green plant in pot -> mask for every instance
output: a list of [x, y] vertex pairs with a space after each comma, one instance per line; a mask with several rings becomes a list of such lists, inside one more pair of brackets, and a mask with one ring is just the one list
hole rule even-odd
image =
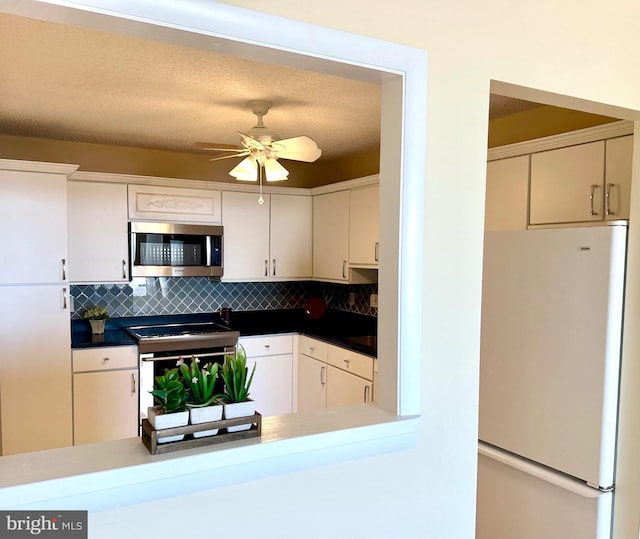
[[103, 307], [96, 306], [86, 309], [82, 315], [83, 319], [88, 320], [91, 326], [92, 334], [103, 334], [106, 321], [109, 317], [108, 311]]
[[[223, 405], [217, 400], [223, 398], [223, 394], [215, 393], [215, 388], [219, 367], [218, 363], [207, 363], [201, 370], [199, 366], [200, 360], [193, 355], [188, 366], [183, 359], [178, 360], [178, 364], [183, 381], [188, 393], [186, 406], [189, 410], [191, 424], [201, 424], [222, 419]], [[195, 438], [214, 435], [218, 433], [218, 429], [209, 429], [192, 433]]]
[[[249, 391], [255, 372], [256, 365], [254, 365], [250, 375], [248, 373], [248, 369], [246, 365], [246, 352], [242, 345], [238, 345], [235, 354], [226, 354], [221, 370], [221, 376], [224, 382], [225, 392], [223, 396], [224, 406], [224, 415], [225, 419], [230, 419], [239, 417], [252, 416], [255, 414], [255, 402], [249, 398]], [[251, 422], [250, 424], [229, 427], [226, 429], [230, 432], [248, 430], [251, 426]]]
[[[154, 389], [149, 393], [154, 396], [155, 407], [148, 407], [148, 419], [154, 429], [158, 430], [188, 425], [189, 413], [186, 408], [187, 400], [187, 391], [177, 368], [173, 369], [165, 369], [164, 375], [155, 376]], [[175, 435], [177, 436], [158, 437], [158, 443], [164, 443], [183, 439], [185, 435]]]

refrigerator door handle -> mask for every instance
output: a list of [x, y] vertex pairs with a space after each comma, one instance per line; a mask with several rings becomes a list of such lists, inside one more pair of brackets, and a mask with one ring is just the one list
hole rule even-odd
[[608, 487], [604, 489], [590, 487], [585, 483], [565, 475], [539, 464], [532, 462], [480, 441], [478, 442], [478, 453], [491, 459], [535, 477], [586, 498], [596, 498], [606, 493], [611, 491], [614, 487]]

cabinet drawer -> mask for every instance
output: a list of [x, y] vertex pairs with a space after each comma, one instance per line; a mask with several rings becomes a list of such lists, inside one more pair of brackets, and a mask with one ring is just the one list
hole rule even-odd
[[290, 335], [272, 335], [268, 336], [248, 337], [239, 338], [239, 343], [244, 347], [247, 357], [254, 357], [287, 354], [292, 354], [293, 350], [293, 337]]
[[328, 363], [338, 368], [369, 380], [373, 380], [373, 358], [341, 348], [332, 345], [328, 345]]
[[97, 348], [73, 350], [73, 372], [81, 372], [105, 370], [128, 368], [138, 368], [138, 350], [136, 346], [124, 346], [122, 347], [111, 347]]
[[309, 356], [324, 362], [327, 362], [327, 349], [329, 345], [327, 343], [302, 335], [299, 342], [299, 353]]

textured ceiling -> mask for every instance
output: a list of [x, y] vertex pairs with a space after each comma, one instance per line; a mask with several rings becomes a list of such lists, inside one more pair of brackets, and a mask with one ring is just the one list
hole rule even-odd
[[[273, 102], [273, 107], [264, 119], [265, 125], [283, 138], [306, 135], [314, 139], [323, 151], [323, 160], [377, 150], [380, 140], [380, 88], [378, 84], [247, 60], [232, 56], [154, 41], [4, 14], [0, 15], [0, 134], [200, 153], [193, 142], [239, 144], [238, 131], [246, 131], [257, 121], [247, 104], [250, 100], [265, 99]], [[490, 120], [538, 106], [538, 104], [492, 95], [490, 102]]]
[[541, 104], [512, 98], [495, 94], [490, 94], [490, 101], [489, 120], [492, 120], [500, 118], [513, 114], [537, 108], [544, 105]]
[[273, 100], [273, 107], [263, 122], [283, 138], [306, 135], [317, 141], [325, 159], [379, 148], [380, 134], [380, 85], [276, 65], [260, 63], [205, 51], [120, 35], [0, 14], [0, 120], [1, 134], [195, 152], [194, 141], [239, 144], [238, 131], [249, 130], [257, 119], [246, 105], [251, 99]]

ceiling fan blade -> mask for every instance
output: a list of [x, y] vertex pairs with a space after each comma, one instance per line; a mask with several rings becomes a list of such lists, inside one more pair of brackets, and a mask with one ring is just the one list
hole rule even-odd
[[222, 144], [203, 142], [197, 142], [193, 144], [198, 148], [205, 150], [217, 151], [236, 152], [244, 151], [247, 149], [239, 145], [226, 144]]
[[320, 157], [322, 152], [311, 138], [303, 136], [276, 141], [271, 144], [271, 149], [279, 158], [309, 162], [315, 161]]
[[244, 152], [236, 153], [229, 155], [220, 156], [209, 159], [209, 161], [214, 161], [232, 158], [237, 158], [244, 157], [250, 155], [250, 151], [246, 150]]

